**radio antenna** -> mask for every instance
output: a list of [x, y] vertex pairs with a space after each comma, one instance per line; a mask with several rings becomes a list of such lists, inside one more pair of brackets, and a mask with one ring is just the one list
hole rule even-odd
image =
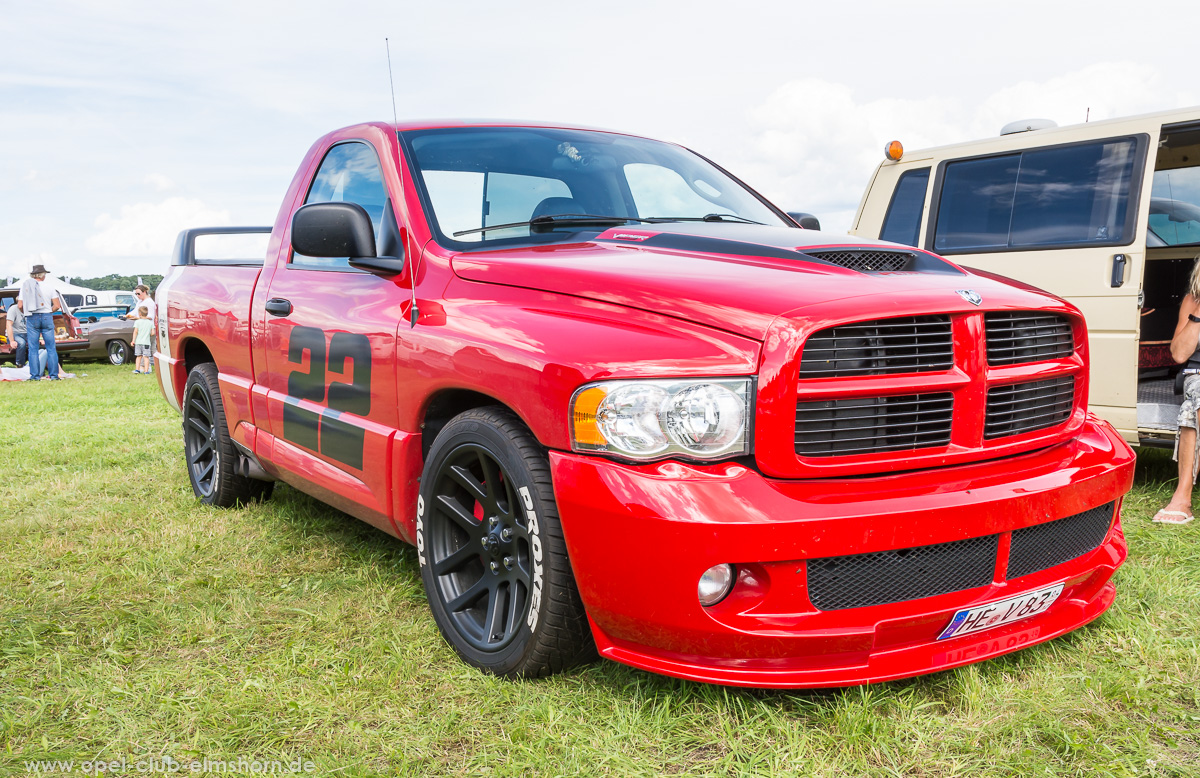
[[[405, 263], [409, 272], [411, 301], [409, 317], [410, 329], [414, 328], [420, 315], [416, 300], [415, 287], [415, 268], [416, 258], [406, 256]], [[398, 126], [398, 116], [396, 106], [394, 84], [390, 54], [390, 40], [385, 36], [385, 47], [387, 52], [388, 68], [393, 108], [394, 123]], [[404, 172], [405, 162], [398, 154], [398, 168], [402, 197], [404, 190]], [[399, 140], [397, 135], [397, 144]]]
[[394, 84], [390, 54], [390, 46], [389, 39], [385, 36], [385, 48], [387, 52], [387, 56], [389, 77], [389, 83], [391, 90], [391, 95], [393, 106], [394, 123], [398, 123], [398, 117], [396, 108]]

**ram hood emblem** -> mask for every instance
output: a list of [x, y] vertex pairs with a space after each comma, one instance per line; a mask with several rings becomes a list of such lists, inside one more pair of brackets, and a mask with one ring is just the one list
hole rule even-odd
[[965, 289], [954, 290], [961, 298], [972, 305], [978, 306], [982, 303], [982, 298], [978, 293], [973, 290]]

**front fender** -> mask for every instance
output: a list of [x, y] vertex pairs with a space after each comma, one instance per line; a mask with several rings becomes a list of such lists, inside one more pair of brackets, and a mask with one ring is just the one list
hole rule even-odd
[[443, 389], [469, 390], [493, 397], [519, 414], [541, 443], [551, 448], [570, 449], [567, 408], [572, 393], [584, 383], [607, 378], [752, 375], [758, 370], [761, 342], [659, 314], [560, 294], [454, 279], [450, 281], [440, 302], [421, 302], [421, 326], [412, 330], [402, 323], [398, 338], [397, 381], [408, 396], [420, 399], [401, 409], [400, 429], [418, 430], [428, 401]]

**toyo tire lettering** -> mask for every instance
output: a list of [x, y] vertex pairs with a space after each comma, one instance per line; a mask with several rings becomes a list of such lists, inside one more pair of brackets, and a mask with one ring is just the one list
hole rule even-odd
[[416, 544], [418, 555], [419, 566], [424, 567], [427, 563], [424, 551], [424, 541], [423, 524], [424, 510], [425, 506], [423, 496], [418, 496], [416, 519]]

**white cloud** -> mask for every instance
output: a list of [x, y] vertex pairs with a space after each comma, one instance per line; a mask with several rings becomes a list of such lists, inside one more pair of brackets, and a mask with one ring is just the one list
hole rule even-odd
[[207, 226], [225, 226], [231, 223], [229, 211], [211, 209], [200, 200], [177, 197], [171, 197], [158, 204], [142, 203], [122, 207], [119, 218], [106, 213], [98, 217], [93, 224], [101, 230], [85, 241], [86, 248], [98, 255], [112, 257], [168, 257], [178, 234], [184, 228]]
[[751, 115], [760, 129], [745, 153], [745, 162], [738, 167], [773, 200], [787, 208], [811, 211], [820, 217], [825, 230], [846, 231], [873, 170], [883, 158], [883, 145], [897, 138], [910, 150], [997, 135], [1004, 124], [1022, 118], [1048, 118], [1065, 125], [1083, 122], [1090, 108], [1091, 121], [1189, 105], [1195, 100], [1192, 94], [1171, 89], [1161, 72], [1150, 64], [1099, 63], [1039, 82], [1025, 81], [987, 95], [971, 94], [953, 97], [859, 99], [850, 86], [817, 78], [796, 79], [776, 89]]
[[158, 173], [151, 173], [144, 178], [142, 182], [161, 192], [172, 190], [176, 188], [174, 181], [165, 175]]
[[67, 275], [76, 276], [82, 274], [87, 268], [87, 261], [79, 258], [71, 260], [60, 260], [53, 252], [37, 252], [18, 259], [5, 257], [0, 257], [0, 285], [13, 277], [19, 283], [22, 279], [26, 278], [34, 265], [41, 264], [54, 276], [62, 276]]

